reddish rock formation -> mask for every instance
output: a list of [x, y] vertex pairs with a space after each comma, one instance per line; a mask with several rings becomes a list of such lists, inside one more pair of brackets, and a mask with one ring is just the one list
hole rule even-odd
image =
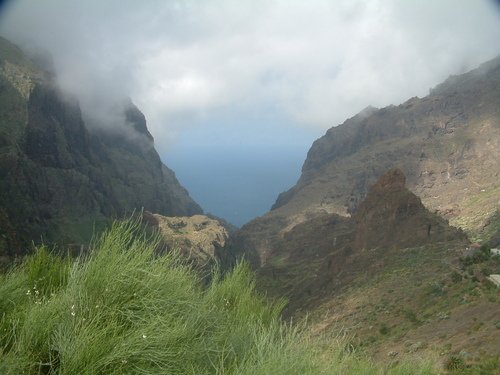
[[423, 245], [430, 242], [439, 242], [465, 237], [462, 232], [449, 226], [445, 220], [427, 210], [419, 198], [405, 187], [406, 176], [400, 169], [392, 169], [381, 176], [369, 191], [366, 198], [360, 205], [353, 219], [356, 228], [352, 248], [359, 249], [373, 248], [382, 246], [401, 247], [411, 247]]

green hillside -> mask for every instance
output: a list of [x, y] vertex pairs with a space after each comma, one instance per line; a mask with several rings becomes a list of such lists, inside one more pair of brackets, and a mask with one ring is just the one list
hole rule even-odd
[[197, 276], [174, 252], [161, 255], [156, 254], [158, 238], [145, 236], [136, 222], [129, 221], [116, 223], [95, 242], [88, 254], [74, 261], [53, 256], [46, 248], [40, 248], [21, 265], [0, 278], [0, 374], [230, 374], [302, 374], [434, 374], [431, 363], [415, 362], [383, 367], [373, 364], [359, 353], [351, 351], [342, 339], [332, 341], [306, 335], [301, 328], [281, 321], [279, 315], [284, 303], [270, 304], [254, 290], [253, 275], [243, 263], [224, 277], [216, 276], [210, 285], [204, 288]]

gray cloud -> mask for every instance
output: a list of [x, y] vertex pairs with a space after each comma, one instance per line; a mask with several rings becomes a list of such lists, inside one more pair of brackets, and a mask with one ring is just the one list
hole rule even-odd
[[427, 94], [428, 90], [451, 74], [465, 71], [500, 53], [500, 15], [493, 1], [457, 0], [400, 1], [396, 0], [282, 1], [116, 1], [19, 0], [11, 3], [1, 16], [0, 33], [18, 43], [38, 45], [52, 52], [62, 87], [79, 96], [84, 111], [107, 111], [106, 103], [113, 103], [121, 97], [130, 96], [148, 118], [150, 128], [161, 150], [188, 123], [210, 123], [213, 116], [230, 111], [237, 127], [237, 119], [249, 113], [279, 113], [292, 124], [324, 129], [340, 123], [368, 105], [381, 106], [400, 102], [412, 96]]

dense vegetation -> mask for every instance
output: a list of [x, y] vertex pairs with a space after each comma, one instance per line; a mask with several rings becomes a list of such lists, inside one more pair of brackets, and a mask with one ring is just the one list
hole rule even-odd
[[75, 261], [54, 256], [44, 247], [0, 279], [0, 374], [7, 374], [314, 374], [432, 374], [432, 365], [403, 363], [383, 368], [348, 350], [341, 339], [312, 338], [298, 328], [280, 321], [281, 302], [270, 304], [254, 290], [253, 276], [245, 264], [239, 264], [231, 273], [224, 276], [214, 275], [211, 285], [204, 287], [196, 274], [175, 253], [157, 254], [158, 238], [144, 234], [137, 223], [126, 221], [116, 223], [93, 243], [89, 252]]

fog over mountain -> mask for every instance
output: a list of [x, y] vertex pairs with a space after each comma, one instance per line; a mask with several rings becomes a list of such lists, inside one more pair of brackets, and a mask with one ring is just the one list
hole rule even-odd
[[176, 171], [180, 180], [205, 209], [240, 224], [269, 208], [278, 192], [290, 187], [299, 176], [300, 166], [311, 143], [328, 128], [341, 123], [368, 105], [379, 107], [399, 103], [413, 96], [425, 96], [431, 87], [444, 80], [450, 73], [459, 74], [500, 53], [500, 15], [497, 3], [493, 1], [339, 1], [203, 1], [84, 1], [78, 2], [21, 0], [8, 2], [0, 14], [0, 34], [29, 50], [45, 49], [50, 53], [62, 88], [79, 97], [84, 113], [100, 124], [110, 126], [115, 102], [129, 96], [144, 113], [157, 147], [164, 160]]

